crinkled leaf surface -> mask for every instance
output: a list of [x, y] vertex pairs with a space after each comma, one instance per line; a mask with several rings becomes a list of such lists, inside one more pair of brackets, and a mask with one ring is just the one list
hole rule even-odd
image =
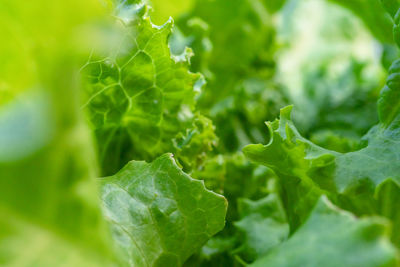
[[187, 258], [198, 249], [212, 236], [224, 227], [227, 202], [223, 197], [207, 190], [201, 181], [192, 179], [177, 166], [171, 154], [166, 154], [149, 163], [138, 161], [131, 161], [119, 172], [113, 176], [100, 179], [101, 193], [105, 214], [111, 225], [114, 237], [126, 263], [132, 266], [181, 266]]
[[290, 119], [291, 106], [281, 110], [281, 119], [268, 124], [271, 133], [271, 139], [268, 145], [249, 145], [244, 150], [245, 154], [253, 160], [271, 167], [281, 178], [285, 192], [285, 202], [292, 216], [297, 218], [297, 222], [304, 220], [304, 216], [316, 200], [320, 194], [324, 193], [341, 203], [345, 207], [357, 213], [370, 213], [377, 209], [374, 197], [375, 189], [389, 179], [393, 180], [396, 184], [400, 183], [399, 147], [400, 135], [398, 104], [398, 80], [399, 61], [395, 61], [391, 68], [387, 84], [381, 93], [378, 103], [378, 109], [380, 117], [380, 123], [372, 128], [364, 138], [366, 146], [358, 151], [343, 154], [327, 150], [317, 146], [305, 139], [300, 135]]
[[[325, 182], [328, 179], [324, 172], [313, 171], [319, 167], [326, 167], [328, 174], [333, 173], [334, 169], [331, 165], [334, 164], [334, 158], [337, 153], [324, 150], [301, 137], [294, 126], [289, 117], [290, 116], [291, 106], [281, 109], [281, 115], [280, 119], [268, 124], [271, 138], [268, 145], [250, 145], [244, 148], [244, 154], [253, 161], [266, 165], [275, 171], [278, 175], [282, 184], [284, 205], [288, 212], [289, 220], [292, 228], [298, 226], [307, 217], [307, 213], [313, 206], [315, 202], [323, 191], [317, 183], [319, 182], [326, 186], [330, 186], [329, 180]], [[309, 175], [315, 175], [320, 180], [314, 181]]]
[[[382, 235], [389, 237], [398, 245], [398, 227], [399, 221], [396, 210], [399, 197], [400, 169], [399, 159], [400, 114], [398, 106], [399, 100], [399, 86], [398, 77], [400, 62], [395, 60], [390, 69], [386, 85], [381, 91], [378, 102], [379, 123], [371, 128], [362, 140], [362, 148], [354, 152], [340, 153], [319, 147], [301, 136], [291, 120], [291, 106], [281, 109], [280, 119], [267, 123], [271, 137], [267, 145], [252, 145], [245, 147], [244, 152], [251, 160], [265, 165], [273, 169], [278, 176], [282, 191], [281, 195], [290, 224], [291, 236], [288, 241], [284, 243], [255, 264], [276, 266], [336, 266], [340, 265], [351, 266], [380, 266], [384, 265], [393, 266], [397, 264], [397, 252], [390, 244], [382, 245]], [[394, 229], [393, 233], [381, 234], [382, 230], [371, 217], [354, 221], [353, 229], [349, 223], [349, 215], [337, 211], [335, 216], [319, 216], [327, 213], [326, 200], [319, 200], [321, 195], [325, 195], [337, 205], [357, 215], [382, 215], [390, 219]], [[338, 259], [338, 261], [325, 262], [326, 259]], [[319, 254], [313, 255], [313, 245]], [[354, 254], [345, 254], [350, 248]], [[375, 255], [370, 260], [365, 255]], [[321, 229], [330, 229], [325, 234]], [[322, 220], [319, 231], [318, 223]], [[355, 256], [359, 248], [359, 256]], [[317, 208], [313, 208], [317, 202]]]
[[[368, 218], [358, 220], [333, 207], [325, 200], [318, 201], [321, 194], [327, 194], [335, 203], [358, 214], [375, 213], [383, 215], [393, 221], [395, 228], [392, 240], [399, 241], [399, 220], [397, 204], [400, 197], [397, 157], [398, 117], [398, 66], [392, 68], [387, 88], [383, 92], [379, 106], [381, 123], [367, 134], [365, 148], [352, 154], [341, 154], [319, 148], [300, 136], [289, 118], [289, 109], [283, 109], [281, 121], [272, 123], [270, 150], [258, 147], [248, 155], [274, 169], [279, 177], [279, 197], [268, 192], [266, 183], [276, 178], [268, 169], [251, 164], [240, 156], [219, 155], [203, 168], [202, 164], [215, 139], [214, 130], [211, 121], [195, 111], [196, 94], [202, 83], [200, 76], [189, 72], [190, 49], [182, 49], [182, 54], [171, 56], [167, 41], [172, 29], [172, 20], [161, 26], [154, 26], [147, 17], [147, 5], [141, 0], [114, 0], [114, 24], [101, 30], [114, 32], [101, 39], [100, 52], [95, 49], [81, 71], [85, 87], [83, 106], [79, 111], [77, 63], [86, 52], [85, 43], [99, 43], [85, 20], [98, 11], [98, 0], [75, 1], [5, 1], [0, 6], [0, 102], [10, 104], [0, 108], [0, 266], [109, 266], [111, 242], [100, 212], [98, 197], [93, 179], [96, 171], [90, 137], [81, 119], [82, 109], [87, 113], [97, 141], [102, 173], [113, 174], [131, 159], [151, 160], [168, 151], [176, 153], [177, 163], [167, 154], [150, 163], [132, 161], [116, 175], [99, 180], [105, 215], [111, 226], [118, 256], [122, 266], [180, 266], [214, 234], [223, 228], [227, 202], [221, 197], [205, 189], [200, 181], [191, 179], [179, 169], [179, 165], [224, 192], [231, 203], [228, 228], [202, 248], [198, 266], [235, 266], [239, 257], [249, 262], [268, 254], [256, 264], [273, 265], [394, 265], [396, 252], [385, 237], [386, 225], [382, 220]], [[211, 85], [203, 100], [203, 109], [216, 119], [226, 150], [233, 152], [245, 142], [263, 142], [259, 121], [275, 116], [276, 107], [286, 101], [272, 81], [275, 67], [273, 14], [285, 1], [239, 0], [216, 0], [212, 1], [197, 1], [191, 16], [201, 17], [182, 20], [200, 32], [201, 38], [192, 42], [204, 53], [192, 69], [205, 71]], [[14, 103], [14, 96], [31, 88], [41, 88], [37, 91]], [[95, 16], [95, 23], [104, 26], [103, 19]], [[238, 201], [239, 196], [251, 199]], [[238, 231], [243, 239], [237, 238]]]
[[396, 266], [398, 262], [396, 249], [391, 245], [387, 237], [388, 226], [386, 221], [376, 218], [367, 218], [357, 219], [351, 214], [341, 210], [336, 207], [323, 196], [318, 202], [308, 219], [288, 241], [283, 243], [264, 257], [256, 261], [252, 266], [330, 266], [334, 267], [339, 266]]
[[[165, 152], [174, 152], [185, 167], [190, 166], [196, 161], [196, 155], [210, 150], [215, 138], [211, 122], [194, 111], [194, 96], [199, 91], [202, 84], [200, 75], [188, 72], [188, 63], [191, 52], [188, 48], [182, 55], [172, 57], [168, 44], [168, 38], [172, 31], [173, 23], [171, 19], [162, 26], [154, 26], [146, 14], [146, 6], [140, 1], [136, 1], [142, 3], [129, 5], [124, 2], [115, 9], [119, 19], [116, 23], [120, 28], [122, 35], [121, 41], [111, 50], [110, 54], [100, 58], [90, 58], [83, 68], [82, 72], [87, 81], [86, 91], [87, 99], [83, 107], [89, 111], [90, 120], [95, 131], [99, 148], [99, 157], [106, 175], [114, 173], [131, 159], [140, 159], [151, 160]], [[174, 139], [191, 135], [179, 144], [188, 147], [195, 146], [196, 153], [192, 153], [193, 158], [180, 157], [181, 150], [186, 148], [176, 146]], [[204, 127], [199, 131], [199, 124], [211, 125]], [[203, 135], [202, 130], [208, 132]]]

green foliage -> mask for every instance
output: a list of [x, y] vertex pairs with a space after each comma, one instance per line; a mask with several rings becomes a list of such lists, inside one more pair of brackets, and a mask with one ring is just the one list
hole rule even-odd
[[330, 203], [325, 197], [321, 197], [309, 218], [304, 224], [289, 240], [278, 247], [265, 257], [255, 262], [252, 266], [339, 266], [393, 266], [398, 265], [396, 251], [390, 244], [387, 239], [383, 239], [382, 235], [387, 235], [387, 223], [376, 218], [370, 218], [358, 219], [346, 212], [339, 209]]
[[225, 0], [162, 1], [130, 0], [6, 1], [0, 5], [0, 178], [0, 266], [7, 266], [286, 266], [400, 266], [400, 215], [399, 211], [400, 191], [400, 61], [396, 44], [400, 44], [399, 12], [400, 4], [397, 0], [346, 1]]
[[212, 236], [224, 227], [224, 220], [227, 203], [224, 198], [206, 189], [201, 181], [192, 179], [178, 168], [171, 154], [165, 154], [151, 163], [133, 161], [127, 164], [123, 169], [113, 176], [100, 179], [102, 198], [106, 217], [111, 225], [113, 235], [117, 243], [117, 250], [121, 255], [127, 265], [136, 266], [181, 266], [185, 260]]
[[287, 103], [287, 99], [273, 79], [276, 65], [274, 57], [277, 48], [273, 12], [283, 5], [285, 1], [249, 1], [236, 0], [200, 1], [194, 1], [193, 8], [177, 20], [179, 31], [170, 42], [175, 53], [181, 53], [186, 45], [192, 47], [195, 55], [192, 60], [191, 70], [200, 71], [207, 77], [207, 83], [199, 99], [199, 108], [214, 120], [216, 127], [216, 133], [221, 138], [219, 147], [221, 151], [235, 152], [250, 142], [260, 142], [265, 141], [262, 134], [264, 127], [259, 122], [275, 118], [280, 107]]
[[[284, 12], [283, 25], [280, 29], [280, 33], [287, 47], [283, 47], [280, 52], [282, 59], [277, 63], [281, 73], [277, 76], [288, 89], [290, 102], [294, 104], [293, 120], [300, 133], [320, 146], [340, 152], [349, 152], [360, 148], [359, 140], [378, 120], [376, 109], [376, 104], [379, 92], [384, 84], [386, 73], [380, 63], [384, 64], [384, 68], [388, 69], [397, 55], [393, 44], [383, 44], [377, 54], [376, 39], [368, 31], [363, 22], [348, 11], [339, 6], [321, 1], [292, 1], [294, 4]], [[350, 5], [357, 1], [346, 1]]]
[[[367, 146], [355, 152], [339, 153], [322, 148], [305, 139], [300, 135], [290, 119], [291, 107], [282, 108], [280, 119], [268, 124], [271, 132], [271, 139], [268, 145], [249, 145], [244, 150], [245, 154], [252, 160], [266, 165], [274, 170], [282, 180], [283, 189], [285, 193], [285, 204], [288, 209], [291, 224], [294, 229], [303, 222], [321, 194], [326, 194], [336, 201], [357, 214], [366, 214], [377, 213], [380, 208], [377, 204], [375, 198], [378, 188], [389, 179], [398, 183], [398, 163], [392, 160], [397, 157], [398, 128], [395, 122], [387, 127], [382, 123], [372, 128], [364, 138]], [[384, 97], [382, 93], [380, 103]]]
[[99, 145], [99, 159], [105, 175], [113, 174], [131, 159], [140, 159], [151, 160], [166, 152], [174, 152], [182, 165], [188, 169], [197, 162], [201, 161], [202, 154], [210, 150], [216, 139], [211, 121], [198, 113], [194, 113], [194, 95], [199, 91], [202, 84], [201, 75], [190, 73], [187, 68], [191, 52], [189, 48], [179, 56], [171, 57], [167, 41], [173, 25], [172, 19], [159, 27], [152, 24], [146, 14], [145, 6], [139, 5], [134, 5], [132, 18], [126, 18], [126, 12], [117, 12], [118, 19], [116, 23], [121, 24], [121, 39], [111, 50], [110, 55], [98, 58], [91, 57], [82, 69], [83, 76], [88, 78], [86, 89], [87, 99], [83, 107], [89, 111], [90, 120], [95, 130], [96, 138]]
[[[336, 226], [329, 227], [328, 220], [322, 223], [324, 229], [329, 229], [328, 236], [332, 233], [347, 233], [342, 236], [337, 235], [330, 237], [325, 236], [323, 231], [318, 231], [318, 222], [321, 218], [315, 213], [321, 210], [321, 204], [320, 197], [324, 195], [337, 205], [359, 216], [384, 216], [391, 220], [394, 231], [389, 235], [384, 233], [398, 246], [398, 220], [392, 207], [397, 205], [392, 201], [398, 198], [399, 180], [399, 165], [397, 161], [399, 121], [398, 101], [399, 103], [397, 76], [399, 69], [397, 60], [390, 69], [386, 85], [381, 91], [378, 102], [379, 123], [373, 127], [369, 131], [363, 138], [363, 147], [357, 151], [345, 153], [340, 153], [322, 148], [302, 137], [290, 119], [292, 106], [281, 109], [280, 119], [268, 123], [271, 138], [267, 145], [250, 145], [244, 148], [244, 152], [251, 160], [265, 165], [273, 169], [278, 176], [282, 191], [282, 197], [288, 216], [289, 222], [293, 235], [277, 249], [255, 263], [261, 266], [271, 264], [275, 266], [291, 266], [292, 262], [287, 262], [283, 260], [288, 258], [301, 265], [313, 265], [335, 266], [339, 263], [324, 261], [329, 258], [339, 258], [330, 253], [336, 253], [340, 256], [340, 265], [353, 266], [364, 266], [368, 264], [375, 266], [389, 265], [393, 266], [398, 264], [398, 258], [394, 250], [394, 244], [391, 249], [386, 245], [382, 247], [377, 247], [377, 240], [382, 233], [382, 227], [373, 226], [373, 217], [365, 218], [353, 227], [346, 226], [349, 222], [339, 222], [332, 218], [331, 222]], [[346, 246], [351, 246], [353, 254], [357, 250], [357, 246], [367, 249], [367, 240], [371, 243], [371, 252], [363, 253], [358, 256], [351, 255], [346, 256]], [[312, 256], [303, 257], [314, 244], [318, 247], [324, 257]], [[359, 234], [358, 227], [365, 228], [365, 237]], [[376, 254], [372, 260], [362, 256]], [[319, 232], [316, 239], [311, 238], [313, 232]], [[333, 227], [344, 227], [348, 233]], [[297, 248], [298, 244], [302, 244], [302, 248]], [[330, 246], [336, 247], [333, 251]], [[351, 238], [354, 233], [356, 238]]]
[[[271, 193], [266, 197], [257, 201], [253, 201], [246, 199], [241, 199], [239, 203], [239, 211], [241, 219], [234, 224], [242, 234], [243, 232], [244, 240], [240, 247], [237, 250], [238, 255], [241, 255], [246, 262], [251, 262], [267, 253], [282, 242], [286, 240], [289, 234], [289, 227], [287, 221], [286, 215], [278, 194]], [[260, 233], [264, 233], [261, 236]]]
[[[122, 69], [121, 84], [126, 85], [133, 81], [138, 87], [119, 88], [111, 86], [116, 65], [112, 66], [104, 61], [93, 63], [94, 58], [98, 58], [107, 51], [121, 52], [113, 47], [128, 36], [127, 27], [110, 21], [109, 10], [95, 1], [68, 1], [63, 4], [42, 0], [38, 3], [25, 5], [17, 1], [7, 1], [0, 9], [2, 30], [5, 40], [2, 44], [2, 94], [6, 95], [0, 113], [0, 143], [2, 148], [0, 154], [1, 191], [0, 202], [0, 266], [123, 266], [143, 263], [146, 259], [122, 254], [121, 250], [115, 250], [120, 240], [118, 235], [110, 235], [108, 224], [115, 230], [114, 224], [108, 222], [110, 209], [102, 215], [99, 195], [94, 178], [99, 175], [93, 143], [82, 113], [82, 92], [98, 93], [102, 97], [93, 110], [108, 112], [103, 121], [93, 114], [90, 126], [94, 133], [103, 125], [115, 127], [123, 119], [130, 125], [134, 123], [148, 130], [146, 123], [140, 124], [144, 116], [149, 116], [158, 122], [149, 125], [162, 133], [155, 135], [151, 130], [149, 136], [161, 139], [166, 132], [177, 139], [168, 139], [168, 149], [191, 160], [210, 148], [215, 138], [211, 121], [199, 114], [192, 113], [194, 102], [194, 85], [200, 76], [187, 72], [185, 60], [170, 57], [167, 40], [172, 23], [157, 28], [143, 17], [146, 7], [141, 3], [119, 3], [113, 9], [134, 34], [139, 30], [138, 44], [150, 43], [132, 64], [147, 70], [157, 65], [163, 73], [153, 75], [159, 79], [169, 80], [175, 76], [177, 81], [162, 85], [162, 89], [152, 88], [143, 93], [149, 98], [139, 97], [131, 100], [130, 119], [124, 118], [120, 112], [126, 103], [121, 96], [123, 89], [141, 95], [150, 73], [137, 70], [131, 66], [131, 74], [126, 75], [126, 69]], [[224, 226], [226, 203], [222, 197], [206, 190], [200, 181], [193, 180], [181, 171], [170, 158], [162, 157], [152, 165], [157, 169], [151, 177], [148, 173], [125, 174], [124, 181], [131, 182], [146, 177], [150, 183], [142, 187], [140, 193], [152, 191], [154, 175], [160, 175], [161, 184], [173, 186], [175, 182], [180, 193], [176, 198], [183, 215], [166, 218], [157, 217], [153, 224], [173, 225], [187, 241], [179, 253], [173, 246], [167, 251], [174, 255], [180, 253], [176, 260], [181, 263], [198, 247]], [[152, 193], [154, 200], [159, 203], [160, 216], [171, 193], [163, 186]], [[157, 152], [167, 148], [154, 149], [154, 143], [144, 143], [137, 155], [156, 156]], [[79, 87], [79, 68], [88, 56], [90, 61], [81, 68], [83, 74], [90, 67], [92, 76], [88, 79], [84, 74], [84, 88]], [[114, 211], [123, 218], [142, 211], [138, 206], [132, 206], [121, 215], [121, 210]], [[153, 106], [146, 108], [146, 102], [159, 100], [165, 105], [165, 110]], [[106, 181], [111, 180], [118, 185], [118, 175], [112, 179], [105, 177], [102, 192], [108, 188]], [[112, 154], [109, 158], [116, 157], [119, 164], [125, 163], [121, 154]], [[134, 241], [148, 242], [147, 237], [138, 235]], [[117, 200], [125, 197], [124, 193], [110, 195]], [[155, 63], [149, 63], [147, 53], [154, 56]], [[162, 98], [156, 98], [156, 90], [162, 90]], [[102, 169], [110, 170], [117, 167], [104, 165]], [[167, 227], [165, 234], [177, 234]], [[109, 40], [94, 47], [90, 42], [103, 42]], [[187, 111], [182, 108], [182, 101], [189, 107]], [[167, 262], [169, 257], [164, 257], [159, 263]], [[188, 228], [180, 227], [189, 220]], [[186, 128], [181, 131], [180, 125], [190, 125]], [[130, 56], [122, 53], [120, 60]], [[109, 91], [97, 92], [107, 86]], [[98, 105], [107, 101], [103, 109]], [[13, 44], [17, 39], [21, 46]], [[104, 194], [105, 202], [110, 199]], [[44, 20], [36, 20], [37, 15]], [[110, 140], [115, 144], [120, 140]], [[196, 159], [187, 164], [195, 164]], [[19, 78], [13, 76], [17, 71]], [[150, 114], [145, 112], [155, 110]]]

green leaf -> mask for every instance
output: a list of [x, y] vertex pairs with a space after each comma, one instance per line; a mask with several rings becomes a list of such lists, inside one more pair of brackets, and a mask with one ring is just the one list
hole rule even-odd
[[184, 169], [192, 170], [199, 166], [203, 165], [208, 155], [204, 151], [211, 151], [217, 142], [217, 138], [214, 132], [215, 128], [211, 120], [206, 117], [201, 115], [200, 113], [196, 113], [193, 119], [192, 124], [190, 128], [186, 129], [186, 132], [181, 132], [177, 134], [173, 141], [177, 157], [181, 159], [180, 163], [182, 164]]
[[[399, 177], [400, 166], [397, 161], [399, 148], [400, 124], [398, 76], [399, 70], [399, 61], [395, 61], [390, 68], [386, 85], [381, 92], [378, 101], [379, 123], [373, 127], [363, 138], [363, 147], [357, 151], [346, 153], [340, 153], [324, 149], [303, 138], [299, 133], [290, 119], [291, 107], [281, 109], [281, 119], [268, 124], [271, 138], [268, 145], [251, 145], [244, 148], [244, 153], [254, 161], [269, 166], [278, 174], [282, 188], [282, 197], [287, 211], [292, 232], [296, 231], [306, 220], [314, 204], [318, 199], [320, 195], [326, 195], [339, 206], [353, 212], [358, 215], [368, 215], [379, 214], [391, 219], [395, 229], [398, 228], [399, 221], [394, 210], [395, 203], [399, 196], [400, 175]], [[398, 245], [398, 231], [395, 230], [390, 238]], [[396, 27], [394, 31], [396, 37]]]
[[321, 197], [310, 216], [304, 224], [290, 239], [262, 258], [250, 266], [332, 266], [395, 266], [399, 263], [396, 249], [390, 243], [388, 239], [388, 227], [387, 222], [378, 218], [365, 218], [357, 219], [350, 213], [340, 210], [328, 201], [326, 197]]
[[[99, 150], [99, 157], [104, 174], [108, 175], [114, 173], [130, 160], [135, 159], [151, 160], [166, 152], [174, 152], [185, 169], [201, 161], [202, 154], [210, 150], [216, 139], [211, 122], [195, 112], [195, 95], [199, 92], [203, 82], [201, 75], [188, 72], [188, 66], [192, 50], [188, 49], [178, 56], [172, 56], [168, 44], [168, 39], [173, 28], [173, 23], [171, 19], [162, 26], [157, 26], [151, 23], [145, 12], [146, 6], [138, 3], [130, 5], [123, 3], [115, 9], [118, 16], [122, 21], [116, 22], [120, 29], [122, 37], [108, 55], [90, 58], [82, 69], [82, 74], [87, 81], [86, 85], [86, 101], [83, 106], [89, 113], [90, 121], [95, 132]], [[180, 142], [186, 146], [176, 147], [174, 141], [188, 135], [186, 142]]]
[[[287, 107], [281, 110], [281, 119], [269, 124], [271, 139], [269, 145], [250, 145], [243, 150], [253, 160], [271, 167], [281, 176], [287, 190], [293, 190], [298, 193], [301, 187], [311, 194], [302, 197], [299, 193], [298, 198], [308, 202], [308, 206], [315, 201], [318, 195], [324, 192], [332, 197], [336, 194], [340, 194], [340, 201], [348, 202], [348, 197], [359, 201], [343, 204], [348, 208], [352, 209], [357, 213], [370, 212], [375, 209], [373, 195], [377, 187], [389, 178], [398, 184], [400, 183], [400, 164], [395, 160], [398, 156], [398, 145], [400, 133], [398, 104], [399, 96], [396, 82], [398, 62], [394, 62], [386, 86], [382, 91], [378, 103], [380, 118], [380, 124], [374, 126], [364, 138], [365, 147], [357, 151], [343, 154], [327, 150], [317, 146], [302, 137], [290, 120], [291, 107]], [[291, 203], [295, 198], [293, 192], [287, 195]], [[300, 187], [293, 189], [293, 183], [299, 183]]]
[[181, 266], [187, 258], [203, 245], [209, 238], [218, 232], [224, 227], [227, 202], [223, 197], [207, 190], [201, 181], [192, 179], [177, 166], [171, 154], [166, 154], [149, 163], [138, 161], [131, 161], [119, 172], [113, 176], [100, 179], [102, 200], [105, 214], [112, 227], [112, 231], [120, 252], [126, 263], [135, 266]]
[[291, 121], [290, 117], [292, 106], [289, 106], [282, 109], [280, 119], [267, 123], [270, 133], [271, 138], [269, 144], [265, 145], [252, 145], [246, 146], [243, 150], [244, 154], [251, 160], [269, 167], [279, 176], [283, 191], [283, 199], [285, 207], [287, 211], [292, 230], [305, 220], [308, 214], [321, 194], [327, 194], [326, 190], [336, 190], [331, 177], [335, 169], [333, 165], [335, 157], [340, 153], [326, 150], [317, 146], [300, 136], [297, 130]]
[[265, 198], [255, 201], [247, 199], [240, 199], [238, 205], [239, 212], [241, 220], [234, 223], [238, 230], [243, 233], [244, 239], [239, 248], [234, 251], [246, 262], [251, 262], [267, 253], [276, 246], [286, 240], [289, 234], [289, 226], [287, 222], [287, 218], [278, 194], [272, 193]]

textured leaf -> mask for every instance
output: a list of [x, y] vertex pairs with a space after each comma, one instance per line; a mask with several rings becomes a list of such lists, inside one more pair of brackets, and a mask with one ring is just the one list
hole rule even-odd
[[[352, 232], [342, 236], [328, 236], [332, 233], [343, 233], [343, 231], [327, 225], [335, 221], [333, 217], [322, 223], [323, 227], [330, 230], [327, 236], [318, 231], [316, 211], [320, 210], [321, 200], [317, 206], [316, 210], [311, 211], [321, 195], [326, 195], [337, 205], [358, 215], [382, 215], [391, 220], [394, 230], [390, 237], [395, 244], [399, 245], [399, 235], [398, 230], [399, 221], [396, 210], [396, 203], [399, 198], [400, 172], [399, 156], [400, 116], [398, 105], [400, 100], [398, 82], [399, 64], [396, 60], [390, 69], [386, 85], [381, 92], [378, 101], [379, 123], [373, 127], [362, 139], [363, 147], [356, 151], [347, 153], [340, 153], [319, 147], [301, 136], [290, 118], [292, 106], [281, 109], [280, 120], [267, 123], [271, 137], [268, 145], [251, 145], [244, 148], [244, 153], [252, 160], [270, 167], [277, 173], [282, 189], [282, 197], [288, 216], [292, 234], [288, 241], [256, 263], [262, 266], [270, 264], [276, 266], [308, 265], [313, 266], [336, 266], [340, 265], [351, 266], [380, 266], [384, 265], [394, 266], [398, 263], [396, 250], [392, 250], [392, 257], [380, 248], [372, 245], [370, 253], [362, 251], [369, 250], [364, 239], [376, 242], [379, 234], [368, 226], [365, 231], [365, 237], [357, 241], [352, 236]], [[361, 256], [347, 254], [343, 249], [349, 245], [355, 251], [355, 247], [359, 246]], [[317, 246], [321, 252], [317, 255], [313, 255], [313, 249], [307, 243]], [[380, 262], [365, 258], [361, 255], [373, 255], [375, 250], [374, 260], [383, 257]], [[340, 262], [324, 262], [325, 259], [339, 259], [334, 253], [340, 256]], [[361, 237], [357, 229], [354, 233], [357, 238]], [[372, 218], [366, 218], [359, 221], [366, 222]], [[314, 238], [312, 231], [320, 233]], [[336, 226], [341, 227], [340, 222], [336, 221]], [[286, 263], [287, 258], [292, 260]], [[301, 247], [295, 248], [300, 243]], [[371, 239], [371, 235], [376, 236]]]
[[299, 216], [298, 222], [304, 220], [304, 216], [316, 200], [320, 194], [324, 193], [340, 202], [347, 208], [357, 213], [370, 213], [377, 210], [374, 195], [377, 189], [381, 184], [391, 178], [398, 186], [400, 182], [400, 165], [396, 159], [398, 158], [400, 129], [399, 124], [399, 113], [397, 109], [398, 98], [397, 94], [398, 88], [392, 79], [396, 76], [398, 62], [394, 62], [386, 87], [382, 90], [379, 102], [379, 108], [381, 120], [380, 124], [374, 126], [364, 138], [367, 146], [357, 151], [343, 154], [327, 150], [317, 146], [302, 137], [290, 120], [291, 107], [287, 107], [281, 110], [281, 119], [269, 124], [271, 138], [269, 145], [250, 145], [244, 149], [245, 154], [255, 161], [271, 167], [280, 177], [286, 191], [286, 205], [291, 210], [290, 214], [295, 217]]
[[151, 163], [139, 161], [131, 161], [119, 172], [113, 176], [100, 179], [102, 197], [105, 213], [112, 226], [112, 232], [126, 263], [132, 266], [181, 266], [186, 259], [199, 248], [212, 236], [223, 228], [227, 204], [224, 198], [206, 189], [201, 181], [192, 179], [178, 168], [171, 154], [165, 154]]
[[269, 254], [255, 262], [252, 266], [330, 266], [334, 267], [339, 266], [396, 266], [398, 262], [397, 254], [395, 249], [387, 239], [388, 231], [386, 221], [375, 218], [369, 218], [357, 219], [351, 214], [341, 210], [333, 205], [324, 197], [322, 197], [305, 223], [289, 240], [278, 247]]
[[[388, 67], [397, 56], [389, 34], [390, 24], [375, 0], [330, 0], [348, 8], [361, 18], [383, 47], [370, 38], [359, 21], [341, 9], [325, 3], [327, 14], [342, 10], [335, 20], [316, 9], [309, 11], [322, 19], [316, 43], [322, 48], [320, 54], [313, 48], [308, 51], [316, 58], [299, 67], [294, 64], [295, 58], [275, 51], [309, 45], [316, 32], [294, 16], [297, 3], [326, 1], [244, 0], [157, 0], [158, 21], [165, 22], [167, 16], [182, 13], [175, 28], [171, 19], [161, 26], [154, 25], [149, 19], [150, 7], [147, 0], [117, 0], [19, 1], [3, 0], [0, 8], [0, 266], [229, 266], [236, 267], [253, 263], [257, 266], [397, 266], [400, 244], [400, 166], [399, 61]], [[268, 124], [270, 131], [267, 135], [262, 121], [275, 119], [281, 107], [290, 102], [284, 82], [293, 79], [292, 75], [277, 76], [283, 67], [291, 65], [304, 79], [294, 83], [300, 94], [310, 99], [304, 105], [309, 122], [290, 121], [290, 107], [282, 109], [280, 120]], [[399, 43], [399, 0], [381, 0], [393, 19], [395, 40]], [[390, 76], [378, 102], [379, 123], [359, 142], [360, 137], [378, 121], [375, 105], [384, 71], [379, 68], [378, 59], [380, 55]], [[252, 145], [244, 151], [254, 162], [247, 160], [239, 150], [248, 143], [269, 142], [268, 146]], [[298, 42], [284, 36], [298, 36], [297, 26], [307, 38]], [[95, 181], [99, 167], [103, 177]], [[91, 127], [95, 145], [86, 126]], [[294, 49], [303, 60], [304, 53]], [[226, 199], [214, 192], [224, 193]], [[376, 55], [363, 57], [367, 53]]]
[[289, 220], [292, 228], [298, 226], [308, 216], [307, 212], [313, 207], [315, 202], [324, 191], [321, 187], [332, 187], [327, 174], [318, 170], [320, 168], [325, 168], [330, 175], [334, 170], [332, 166], [335, 157], [338, 153], [325, 150], [313, 144], [300, 136], [290, 119], [291, 106], [282, 109], [280, 119], [267, 124], [270, 130], [271, 139], [268, 145], [249, 145], [244, 148], [244, 154], [253, 161], [266, 165], [275, 171], [278, 175], [283, 186], [283, 198], [285, 207], [288, 211]]
[[[90, 58], [82, 69], [83, 76], [88, 80], [86, 88], [87, 100], [83, 106], [89, 111], [90, 119], [96, 134], [100, 157], [104, 174], [114, 173], [131, 159], [142, 159], [151, 160], [166, 152], [174, 152], [185, 167], [191, 166], [193, 162], [200, 161], [196, 157], [210, 150], [216, 138], [213, 132], [213, 125], [198, 113], [194, 114], [195, 94], [199, 92], [202, 82], [201, 75], [188, 72], [188, 64], [191, 53], [189, 48], [180, 56], [172, 57], [167, 41], [173, 27], [172, 19], [161, 26], [156, 26], [151, 23], [145, 12], [146, 6], [138, 3], [130, 5], [123, 3], [116, 8], [117, 15], [123, 21], [121, 26], [122, 40], [113, 48], [111, 53], [101, 58]], [[183, 144], [189, 147], [193, 145], [196, 152], [191, 152], [193, 157], [180, 156], [180, 151], [185, 150], [184, 154], [189, 153], [190, 148], [174, 147], [174, 140], [190, 133], [190, 137]], [[199, 127], [202, 123], [207, 125], [204, 129], [207, 133], [202, 133]], [[192, 139], [196, 139], [196, 145], [191, 144]]]

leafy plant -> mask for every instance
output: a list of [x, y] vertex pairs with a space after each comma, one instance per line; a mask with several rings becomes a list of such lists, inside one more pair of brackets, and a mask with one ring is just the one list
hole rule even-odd
[[[292, 112], [303, 115], [291, 119], [293, 104], [299, 102], [282, 70], [285, 52], [295, 48], [281, 34], [294, 34], [289, 26], [301, 10], [297, 1], [227, 0], [159, 1], [149, 2], [142, 0], [4, 1], [0, 7], [0, 127], [0, 266], [345, 266], [400, 266], [400, 220], [398, 205], [400, 198], [399, 140], [400, 136], [399, 82], [400, 62], [396, 46], [399, 42], [398, 0], [344, 1], [334, 0], [318, 3], [333, 10], [332, 2], [351, 11], [328, 22], [332, 26], [342, 27], [337, 36], [355, 43], [354, 29], [363, 29], [381, 51], [375, 64], [355, 58], [349, 53], [339, 59], [331, 58], [331, 52], [321, 53], [320, 60], [302, 62], [297, 74], [305, 79], [297, 85], [306, 102]], [[330, 42], [335, 40], [334, 30], [330, 27], [326, 33]], [[339, 72], [332, 71], [342, 59], [347, 60]], [[382, 75], [388, 76], [383, 89], [379, 91]], [[160, 26], [153, 24], [151, 16], [165, 23]], [[359, 26], [343, 28], [358, 19]], [[172, 11], [175, 19], [163, 20]]]

